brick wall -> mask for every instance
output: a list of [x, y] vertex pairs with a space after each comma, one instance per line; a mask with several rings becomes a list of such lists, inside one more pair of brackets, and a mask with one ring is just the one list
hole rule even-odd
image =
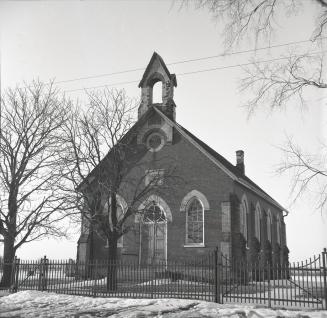
[[[262, 262], [270, 261], [279, 262], [285, 262], [287, 255], [281, 252], [282, 251], [288, 250], [286, 246], [286, 235], [285, 224], [282, 215], [282, 211], [267, 201], [263, 199], [253, 192], [236, 183], [235, 184], [235, 190], [234, 203], [232, 213], [232, 230], [233, 244], [232, 248], [234, 257], [242, 257], [251, 262], [260, 260]], [[249, 225], [248, 229], [249, 233], [249, 238], [248, 247], [244, 249], [244, 243], [241, 239], [239, 217], [239, 202], [244, 194], [246, 195], [249, 208]], [[254, 231], [255, 225], [255, 206], [259, 202], [261, 209], [261, 236], [260, 243], [255, 237]], [[272, 224], [271, 228], [272, 236], [272, 241], [268, 243], [267, 232], [267, 213], [270, 208], [272, 216]], [[277, 245], [277, 213], [281, 216], [282, 225], [281, 236], [281, 243]]]
[[[165, 193], [160, 193], [160, 197], [168, 204], [172, 214], [172, 222], [168, 222], [167, 227], [167, 254], [168, 258], [176, 259], [189, 258], [198, 255], [207, 255], [208, 251], [213, 251], [215, 247], [221, 248], [220, 241], [230, 242], [230, 235], [227, 230], [229, 220], [225, 218], [224, 225], [225, 231], [223, 235], [222, 230], [222, 206], [226, 212], [226, 207], [229, 205], [230, 195], [233, 185], [232, 180], [212, 162], [177, 132], [174, 130], [173, 142], [164, 146], [159, 152], [145, 152], [139, 163], [137, 168], [131, 170], [127, 178], [138, 180], [144, 174], [146, 169], [164, 169], [168, 170], [174, 167], [174, 175], [182, 180], [175, 185], [173, 180], [169, 191]], [[184, 247], [186, 234], [186, 213], [180, 211], [181, 204], [184, 197], [192, 190], [197, 190], [204, 194], [210, 205], [210, 209], [204, 212], [204, 247]], [[124, 247], [121, 254], [137, 258], [139, 254], [139, 234], [138, 223], [135, 223], [133, 230], [124, 236]], [[93, 240], [93, 257], [97, 257], [107, 252], [103, 245], [104, 243], [99, 240]], [[128, 202], [134, 189], [126, 185], [120, 193], [124, 198]], [[129, 222], [133, 223], [134, 219], [130, 218]]]
[[[173, 128], [172, 135], [172, 141], [168, 143], [158, 152], [150, 152], [140, 146], [136, 137], [134, 141], [139, 150], [135, 157], [139, 163], [130, 170], [125, 180], [133, 180], [137, 183], [147, 170], [165, 169], [167, 171], [174, 169], [173, 175], [180, 181], [168, 180], [169, 189], [157, 194], [166, 202], [171, 211], [172, 221], [167, 223], [167, 257], [171, 259], [181, 259], [204, 255], [218, 247], [223, 254], [232, 256], [237, 259], [252, 261], [259, 259], [263, 261], [269, 260], [282, 261], [286, 260], [286, 242], [285, 225], [282, 223], [281, 238], [281, 245], [277, 244], [276, 217], [280, 210], [251, 191], [234, 181], [198, 149]], [[186, 211], [180, 211], [183, 198], [192, 190], [197, 190], [205, 196], [211, 208], [204, 211], [204, 247], [185, 247], [186, 231]], [[124, 235], [124, 247], [118, 251], [123, 257], [129, 260], [139, 260], [140, 254], [140, 236], [139, 223], [135, 223], [135, 216], [129, 218], [128, 223], [132, 228], [130, 232]], [[248, 216], [249, 222], [249, 240], [246, 247], [246, 240], [240, 232], [239, 206], [243, 193], [247, 196], [249, 212]], [[104, 240], [94, 237], [91, 244], [92, 258], [104, 258], [107, 252]], [[261, 230], [262, 235], [260, 242], [254, 237], [254, 213], [257, 202], [260, 204], [262, 213]], [[119, 193], [126, 201], [130, 202], [135, 189], [132, 182], [126, 182]], [[266, 220], [266, 213], [270, 208], [272, 215], [272, 243], [267, 245]], [[141, 256], [146, 257], [146, 251], [141, 252]]]

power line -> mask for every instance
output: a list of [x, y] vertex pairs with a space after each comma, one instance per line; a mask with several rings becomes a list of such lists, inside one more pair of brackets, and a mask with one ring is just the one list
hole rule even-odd
[[[313, 42], [310, 40], [304, 40], [300, 41], [297, 41], [289, 42], [282, 44], [280, 44], [253, 49], [238, 51], [227, 53], [223, 53], [216, 55], [206, 57], [191, 59], [182, 61], [178, 61], [173, 63], [167, 63], [167, 65], [171, 65], [184, 63], [197, 61], [215, 58], [221, 57], [234, 55], [248, 53], [256, 51], [259, 51], [268, 49], [282, 47], [291, 45], [296, 44], [304, 43], [309, 42]], [[327, 39], [327, 37], [321, 37], [321, 39]]]
[[90, 79], [102, 77], [116, 75], [120, 74], [129, 73], [131, 72], [144, 70], [144, 66], [143, 68], [137, 68], [123, 71], [119, 71], [115, 72], [102, 74], [90, 76], [77, 78], [65, 80], [57, 81], [52, 82], [55, 84], [57, 84], [71, 82], [76, 81]]
[[[197, 58], [178, 61], [170, 63], [167, 63], [167, 65], [174, 65], [192, 62], [205, 60], [217, 58], [222, 57], [235, 55], [248, 53], [256, 51], [260, 51], [273, 48], [283, 47], [291, 45], [312, 42], [310, 39], [309, 40], [305, 40], [289, 42], [281, 44], [272, 45], [270, 46], [262, 47], [255, 49], [244, 50], [227, 53], [223, 53], [216, 55], [209, 56]], [[144, 70], [144, 67], [140, 68], [137, 68], [120, 71], [95, 75], [88, 76], [58, 81], [54, 81], [54, 84], [58, 84], [71, 82], [75, 81], [91, 79], [109, 76], [117, 75], [127, 73]], [[322, 40], [327, 39], [327, 37], [321, 37]]]
[[[193, 71], [181, 73], [177, 73], [176, 75], [181, 76], [194, 74], [212, 71], [221, 70], [240, 67], [248, 66], [252, 65], [256, 63], [263, 63], [274, 62], [282, 60], [288, 59], [288, 57], [279, 57], [281, 58], [277, 58], [265, 60], [259, 60], [257, 61], [244, 63], [225, 66], [212, 68], [205, 69]], [[101, 85], [75, 89], [70, 90], [66, 90], [63, 92], [72, 92], [90, 89], [102, 88], [103, 87], [116, 86], [126, 84], [136, 83], [140, 81], [138, 80], [132, 80], [134, 81], [118, 82], [110, 84]], [[325, 51], [321, 51], [317, 52], [310, 53], [309, 56], [317, 54], [327, 52]]]
[[122, 85], [134, 83], [140, 82], [140, 80], [136, 80], [132, 81], [120, 82], [110, 84], [95, 86], [88, 87], [75, 89], [69, 90], [64, 90], [64, 92], [71, 92], [83, 90], [92, 89], [100, 88], [108, 86]]

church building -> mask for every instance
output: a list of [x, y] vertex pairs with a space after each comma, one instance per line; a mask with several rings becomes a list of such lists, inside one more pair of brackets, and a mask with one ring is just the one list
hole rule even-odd
[[[162, 58], [154, 52], [139, 84], [141, 91], [141, 101], [138, 110], [138, 120], [128, 133], [136, 136], [130, 142], [143, 146], [144, 150], [140, 159], [145, 163], [142, 173], [148, 177], [143, 179], [146, 184], [153, 175], [165, 175], [173, 164], [174, 175], [179, 177], [183, 181], [171, 187], [172, 191], [158, 191], [154, 188], [143, 201], [138, 203], [138, 211], [144, 211], [129, 218], [130, 229], [118, 240], [118, 254], [120, 259], [147, 264], [205, 256], [217, 247], [222, 254], [231, 259], [254, 261], [260, 260], [281, 263], [289, 261], [284, 218], [289, 212], [246, 175], [244, 153], [241, 149], [237, 151], [234, 165], [178, 123], [176, 117], [177, 108], [174, 101], [174, 90], [177, 86], [176, 75], [170, 73]], [[82, 232], [78, 242], [78, 260], [107, 259], [108, 244], [89, 229], [82, 226]], [[128, 206], [132, 188], [122, 189], [117, 198], [119, 213], [123, 215]], [[153, 87], [158, 82], [162, 83], [162, 102], [153, 104]], [[139, 174], [140, 164], [137, 169], [131, 169], [130, 174]]]

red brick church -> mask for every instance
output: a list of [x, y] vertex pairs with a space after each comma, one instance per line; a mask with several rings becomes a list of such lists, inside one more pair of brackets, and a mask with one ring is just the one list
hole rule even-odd
[[[132, 229], [119, 239], [118, 246], [120, 258], [143, 263], [155, 263], [159, 261], [174, 260], [206, 255], [218, 246], [220, 252], [228, 257], [250, 261], [261, 260], [280, 262], [286, 262], [288, 258], [284, 217], [288, 213], [285, 209], [247, 176], [245, 170], [243, 150], [236, 151], [236, 165], [231, 163], [186, 129], [176, 122], [176, 106], [173, 99], [174, 89], [177, 85], [176, 75], [170, 73], [161, 57], [154, 53], [139, 84], [141, 91], [141, 101], [138, 111], [138, 121], [131, 129], [135, 135], [133, 142], [143, 145], [146, 150], [140, 160], [147, 163], [143, 173], [148, 175], [165, 173], [165, 166], [174, 162], [174, 173], [181, 177], [185, 182], [168, 193], [159, 193], [153, 192], [139, 204], [139, 210], [146, 212], [133, 216], [129, 221]], [[90, 230], [83, 228], [78, 244], [78, 259], [82, 261], [93, 259], [105, 259], [107, 254], [107, 243]], [[120, 213], [124, 213], [129, 203], [129, 190], [123, 189], [117, 197]], [[162, 102], [153, 104], [153, 87], [158, 82], [162, 82]], [[132, 170], [131, 174], [140, 173]]]

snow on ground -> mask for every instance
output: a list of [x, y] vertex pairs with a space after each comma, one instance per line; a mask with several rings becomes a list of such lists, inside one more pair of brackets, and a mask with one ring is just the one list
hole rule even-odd
[[278, 317], [297, 318], [327, 318], [327, 311], [304, 311], [274, 310], [252, 305], [245, 305], [219, 304], [194, 300], [170, 299], [135, 299], [113, 298], [96, 298], [58, 294], [36, 291], [24, 291], [6, 296], [0, 298], [0, 317], [59, 317], [73, 317], [77, 318], [96, 317], [129, 318], [158, 317], [187, 318], [204, 317], [208, 318], [213, 317], [246, 318]]

